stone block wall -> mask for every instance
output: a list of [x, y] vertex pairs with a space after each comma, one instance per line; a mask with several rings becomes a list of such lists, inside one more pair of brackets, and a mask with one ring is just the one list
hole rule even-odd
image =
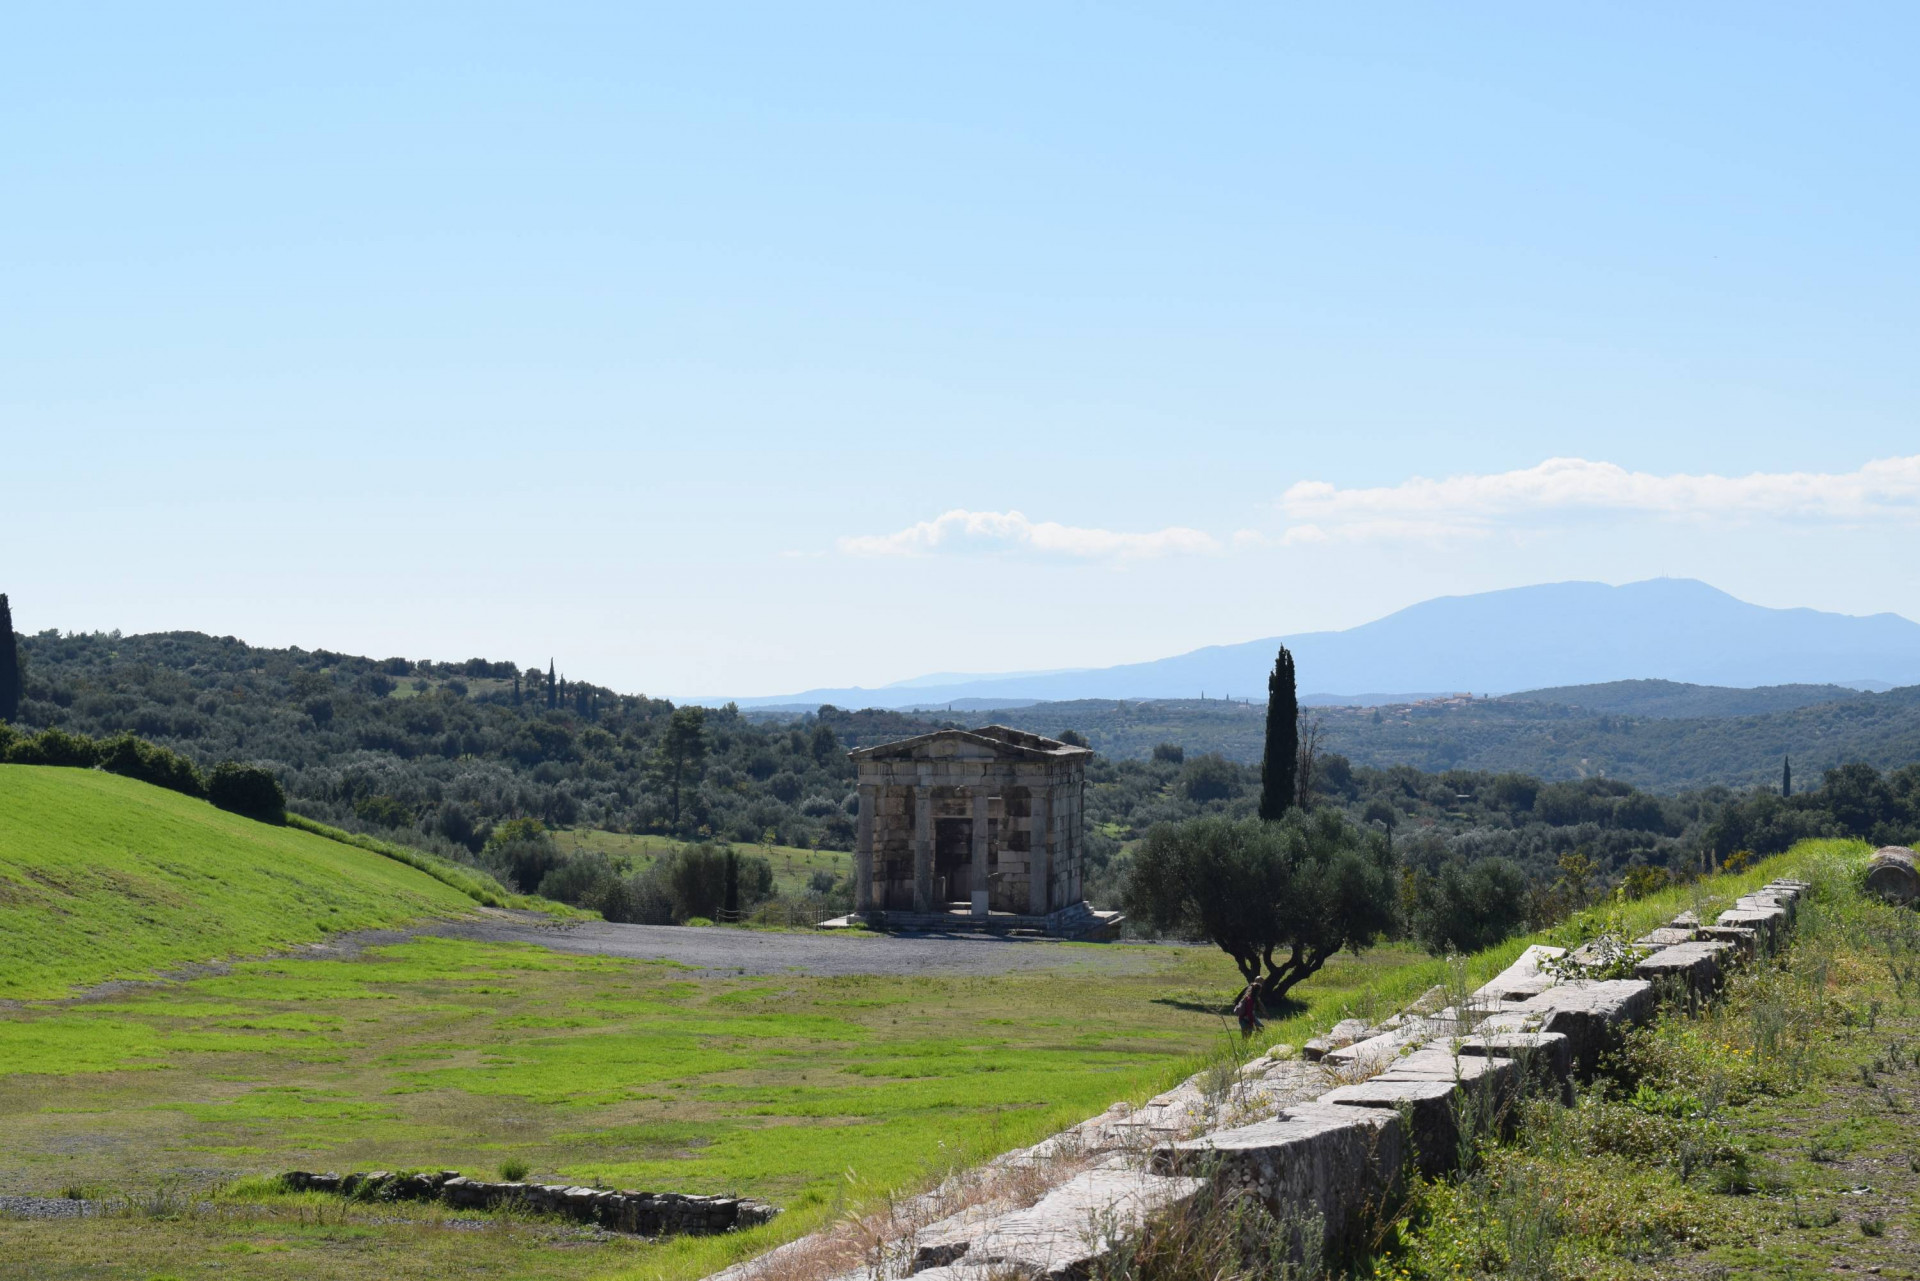
[[287, 1190], [328, 1192], [364, 1200], [440, 1200], [452, 1207], [487, 1210], [510, 1204], [533, 1212], [553, 1214], [617, 1231], [652, 1237], [718, 1234], [765, 1224], [780, 1212], [774, 1205], [748, 1198], [620, 1191], [564, 1185], [467, 1179], [456, 1170], [398, 1175], [385, 1171], [339, 1174], [292, 1171], [280, 1177]]

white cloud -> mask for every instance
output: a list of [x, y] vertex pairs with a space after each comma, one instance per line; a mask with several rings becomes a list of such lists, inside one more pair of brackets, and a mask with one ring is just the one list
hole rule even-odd
[[1439, 480], [1416, 477], [1394, 486], [1343, 489], [1325, 482], [1300, 482], [1282, 495], [1281, 508], [1293, 524], [1282, 537], [1285, 543], [1324, 541], [1329, 538], [1398, 540], [1484, 534], [1501, 525], [1538, 523], [1571, 515], [1638, 515], [1697, 521], [1787, 520], [1841, 524], [1920, 523], [1920, 455], [1877, 460], [1848, 473], [1756, 473], [1740, 476], [1635, 473], [1612, 463], [1572, 458], [1550, 459], [1534, 467], [1502, 473], [1454, 476]]
[[837, 544], [843, 553], [859, 556], [913, 556], [943, 553], [1024, 552], [1078, 559], [1146, 559], [1172, 555], [1213, 554], [1222, 550], [1219, 541], [1203, 531], [1182, 527], [1169, 527], [1147, 533], [1128, 533], [1030, 520], [1020, 512], [977, 512], [955, 509], [893, 533], [842, 538]]

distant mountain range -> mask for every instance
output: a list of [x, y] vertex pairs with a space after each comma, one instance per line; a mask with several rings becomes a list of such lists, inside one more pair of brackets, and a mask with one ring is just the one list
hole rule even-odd
[[[1862, 617], [1804, 609], [1778, 609], [1749, 604], [1696, 579], [1657, 579], [1617, 586], [1591, 582], [1565, 582], [1429, 600], [1345, 631], [1306, 633], [1205, 648], [1165, 659], [1103, 668], [993, 675], [933, 675], [878, 688], [815, 689], [792, 695], [738, 699], [742, 707], [812, 707], [975, 708], [1082, 699], [1231, 698], [1261, 701], [1276, 648], [1285, 643], [1295, 656], [1303, 701], [1363, 705], [1456, 692], [1496, 693], [1651, 680], [1724, 687], [1825, 685], [1878, 690], [1920, 683], [1920, 625], [1891, 612]], [[1672, 709], [1668, 716], [1700, 714]]]

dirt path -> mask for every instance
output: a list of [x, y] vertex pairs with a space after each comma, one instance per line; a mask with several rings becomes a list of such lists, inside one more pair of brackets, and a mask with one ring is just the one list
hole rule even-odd
[[[456, 921], [420, 927], [408, 933], [496, 942], [524, 942], [575, 953], [670, 961], [700, 967], [717, 975], [800, 973], [812, 975], [988, 976], [1020, 971], [1093, 968], [1106, 973], [1139, 973], [1152, 968], [1151, 952], [1141, 948], [962, 935], [873, 936], [842, 932], [780, 932], [712, 927], [680, 927], [588, 922], [557, 923], [533, 914], [491, 912], [485, 920]], [[402, 934], [385, 938], [362, 938], [362, 942], [396, 941]]]

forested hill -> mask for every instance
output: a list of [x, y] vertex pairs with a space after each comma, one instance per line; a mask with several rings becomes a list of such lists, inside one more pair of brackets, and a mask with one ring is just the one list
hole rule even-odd
[[[1626, 682], [1494, 699], [1451, 699], [1368, 708], [1327, 707], [1312, 709], [1325, 728], [1327, 749], [1345, 755], [1356, 766], [1519, 771], [1550, 780], [1607, 777], [1668, 794], [1706, 785], [1745, 787], [1778, 781], [1784, 755], [1807, 777], [1854, 760], [1889, 770], [1920, 760], [1920, 686], [1867, 695], [1838, 687], [1795, 686], [1740, 690], [1650, 682]], [[1192, 751], [1210, 751], [1244, 764], [1258, 763], [1263, 745], [1263, 706], [1210, 700], [1109, 701], [1081, 700], [978, 713], [1016, 727], [1055, 735], [1069, 728], [1085, 733], [1094, 749], [1120, 757], [1143, 758], [1160, 742], [1175, 742]], [[1772, 701], [1787, 708], [1763, 714], [1678, 715], [1658, 709], [1767, 706]], [[1838, 689], [1840, 698], [1806, 705], [1793, 705], [1816, 689]], [[1602, 709], [1613, 705], [1651, 708], [1628, 714]], [[1543, 700], [1550, 694], [1582, 705]]]
[[1688, 684], [1661, 680], [1631, 680], [1533, 690], [1503, 696], [1502, 701], [1542, 703], [1574, 707], [1591, 713], [1667, 718], [1711, 718], [1760, 715], [1857, 698], [1861, 692], [1850, 687], [1826, 684], [1795, 684], [1742, 688]]
[[[41, 634], [21, 639], [27, 678], [16, 731], [55, 728], [98, 738], [129, 730], [208, 766], [229, 758], [267, 766], [282, 780], [294, 811], [480, 864], [527, 892], [544, 887], [571, 903], [598, 901], [550, 883], [580, 865], [508, 857], [524, 818], [564, 826], [848, 850], [858, 809], [848, 748], [912, 735], [952, 722], [891, 712], [826, 709], [796, 719], [678, 706], [495, 661], [438, 662], [259, 647], [191, 632], [136, 636]], [[1683, 720], [1597, 715], [1565, 706], [1480, 699], [1377, 709], [1325, 709], [1326, 749], [1315, 776], [1315, 799], [1392, 830], [1407, 862], [1430, 872], [1449, 860], [1506, 857], [1543, 885], [1570, 854], [1601, 876], [1694, 865], [1704, 852], [1771, 851], [1801, 836], [1840, 833], [1906, 841], [1920, 823], [1920, 688], [1755, 717]], [[1259, 793], [1260, 707], [1200, 701], [1056, 704], [967, 716], [969, 725], [995, 720], [1052, 734], [1081, 730], [1099, 751], [1088, 775], [1088, 884], [1096, 902], [1111, 902], [1127, 866], [1123, 845], [1157, 822], [1252, 813]], [[1763, 785], [1744, 798], [1717, 787], [1681, 793], [1681, 785], [1719, 771], [1750, 771], [1740, 782], [1773, 783], [1789, 750], [1800, 784], [1790, 803]], [[1824, 767], [1858, 757], [1903, 770], [1886, 778], [1864, 767], [1822, 780]], [[1622, 779], [1652, 777], [1669, 796], [1649, 795]]]
[[1355, 763], [1405, 763], [1424, 769], [1522, 769], [1548, 779], [1604, 776], [1665, 793], [1712, 785], [1745, 787], [1777, 781], [1783, 758], [1790, 756], [1804, 778], [1851, 761], [1891, 770], [1920, 760], [1920, 686], [1761, 715], [1681, 718], [1598, 714], [1562, 705], [1491, 700], [1383, 710], [1378, 714], [1342, 708], [1327, 716], [1329, 748], [1349, 755]]
[[559, 679], [549, 706], [546, 672], [480, 658], [452, 663], [357, 657], [320, 650], [268, 649], [198, 633], [61, 635], [48, 632], [19, 639], [27, 682], [17, 724], [27, 730], [53, 726], [97, 737], [128, 730], [207, 765], [230, 758], [266, 765], [279, 775], [296, 810], [349, 827], [403, 832], [428, 848], [478, 850], [491, 826], [506, 817], [533, 816], [547, 823], [716, 836], [725, 839], [848, 848], [853, 832], [851, 748], [926, 731], [932, 722], [891, 712], [827, 712], [803, 725], [757, 724], [726, 708], [703, 713], [703, 730], [684, 741], [678, 766], [665, 749], [675, 709], [670, 702]]

